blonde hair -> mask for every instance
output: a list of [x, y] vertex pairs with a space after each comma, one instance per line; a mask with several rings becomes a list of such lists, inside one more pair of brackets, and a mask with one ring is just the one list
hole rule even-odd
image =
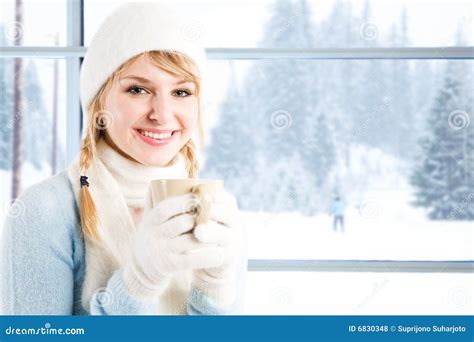
[[[105, 130], [101, 128], [103, 118], [100, 114], [105, 112], [105, 99], [113, 84], [128, 67], [137, 59], [143, 55], [154, 65], [170, 73], [184, 77], [186, 80], [194, 82], [196, 86], [196, 90], [195, 94], [198, 100], [198, 137], [200, 146], [203, 146], [204, 138], [203, 120], [200, 105], [200, 88], [201, 84], [200, 75], [196, 65], [191, 59], [184, 55], [177, 52], [165, 51], [148, 51], [133, 57], [120, 66], [107, 80], [98, 92], [92, 101], [88, 111], [87, 123], [85, 135], [81, 143], [80, 158], [80, 169], [81, 175], [86, 175], [96, 151], [96, 145], [98, 141], [104, 137]], [[95, 205], [87, 186], [82, 186], [80, 191], [79, 206], [80, 204], [81, 227], [84, 237], [99, 243], [100, 239], [97, 230], [98, 219]], [[190, 138], [187, 143], [181, 148], [180, 152], [184, 155], [186, 163], [186, 168], [189, 178], [193, 178], [197, 177], [199, 166], [197, 159], [196, 145]]]

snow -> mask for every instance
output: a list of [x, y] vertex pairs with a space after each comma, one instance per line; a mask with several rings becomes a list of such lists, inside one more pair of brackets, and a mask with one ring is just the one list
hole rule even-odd
[[[369, 215], [355, 208], [350, 208], [345, 216], [346, 228], [344, 233], [332, 231], [332, 218], [325, 214], [314, 217], [308, 217], [295, 213], [287, 213], [275, 214], [246, 212], [244, 215], [247, 228], [249, 244], [249, 257], [255, 259], [327, 259], [416, 260], [474, 260], [474, 252], [473, 225], [472, 221], [459, 222], [453, 221], [430, 221], [419, 215], [403, 215], [404, 208], [400, 207], [391, 212], [385, 211], [374, 202], [373, 209]], [[392, 196], [389, 192], [386, 196]]]
[[249, 272], [247, 283], [247, 298], [244, 314], [263, 315], [420, 315], [474, 315], [473, 293], [474, 283], [474, 274], [433, 273], [371, 273], [313, 272]]

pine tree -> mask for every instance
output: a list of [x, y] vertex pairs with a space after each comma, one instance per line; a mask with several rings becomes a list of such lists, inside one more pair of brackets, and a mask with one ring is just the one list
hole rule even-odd
[[427, 123], [429, 131], [420, 143], [422, 152], [421, 161], [417, 166], [412, 175], [411, 180], [416, 189], [414, 205], [427, 208], [429, 218], [436, 219], [474, 220], [474, 209], [472, 204], [474, 191], [474, 126], [471, 121], [473, 94], [472, 84], [465, 76], [472, 77], [469, 73], [471, 65], [464, 61], [450, 61], [447, 65], [445, 77], [443, 84], [437, 95]]
[[304, 134], [305, 140], [303, 141], [305, 148], [301, 155], [303, 158], [303, 165], [307, 170], [313, 174], [315, 178], [315, 182], [318, 187], [322, 186], [324, 182], [328, 182], [328, 176], [336, 161], [335, 148], [325, 114], [321, 113], [316, 118], [310, 117], [306, 120], [306, 130]]

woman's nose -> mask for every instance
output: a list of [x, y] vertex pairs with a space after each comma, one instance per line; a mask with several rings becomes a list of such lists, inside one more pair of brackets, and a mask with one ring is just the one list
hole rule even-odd
[[156, 94], [152, 99], [151, 107], [151, 111], [148, 116], [149, 119], [155, 121], [164, 122], [173, 116], [172, 106], [169, 99], [162, 95]]

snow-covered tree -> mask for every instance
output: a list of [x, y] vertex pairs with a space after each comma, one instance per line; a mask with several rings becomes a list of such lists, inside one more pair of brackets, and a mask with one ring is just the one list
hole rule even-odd
[[421, 149], [420, 161], [413, 173], [411, 180], [416, 189], [414, 204], [426, 208], [431, 219], [443, 219], [470, 220], [474, 219], [474, 208], [472, 204], [474, 191], [474, 126], [471, 121], [473, 113], [473, 93], [472, 80], [465, 76], [472, 77], [469, 72], [472, 66], [467, 61], [451, 61], [447, 63], [444, 82], [438, 92], [427, 123], [428, 131], [420, 143]]
[[[255, 210], [259, 208], [288, 210], [302, 207], [309, 202], [300, 195], [295, 195], [294, 185], [302, 178], [295, 176], [304, 174], [305, 181], [312, 187], [328, 173], [334, 156], [325, 156], [333, 153], [330, 139], [329, 126], [321, 117], [317, 107], [319, 99], [317, 82], [321, 82], [319, 78], [317, 64], [313, 61], [278, 59], [276, 60], [256, 61], [249, 69], [243, 80], [241, 92], [231, 87], [227, 97], [220, 109], [220, 119], [212, 134], [212, 144], [207, 151], [207, 158], [203, 175], [223, 177], [228, 187], [236, 193], [242, 208]], [[291, 1], [278, 0], [272, 7], [273, 15], [265, 26], [264, 33], [260, 46], [265, 47], [309, 48], [314, 46], [314, 30], [311, 19], [311, 13], [305, 0]], [[315, 148], [313, 143], [315, 138], [323, 140], [327, 149]], [[235, 77], [231, 76], [231, 84], [235, 84]], [[315, 165], [316, 160], [322, 162]], [[316, 190], [312, 195], [317, 196]], [[286, 172], [288, 176], [281, 176]]]

